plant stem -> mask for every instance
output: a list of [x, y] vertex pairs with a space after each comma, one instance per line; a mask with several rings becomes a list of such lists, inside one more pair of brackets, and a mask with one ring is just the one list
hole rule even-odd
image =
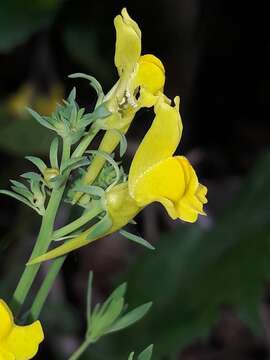
[[86, 339], [81, 345], [72, 355], [68, 360], [75, 360], [79, 359], [79, 358], [88, 347], [91, 343], [90, 339]]
[[[51, 240], [55, 219], [57, 212], [59, 206], [65, 189], [65, 184], [63, 184], [61, 188], [53, 189], [49, 202], [42, 220], [42, 222], [38, 237], [30, 258], [30, 260], [44, 253], [48, 250]], [[11, 307], [15, 315], [19, 315], [18, 314], [23, 304], [34, 281], [41, 264], [37, 264], [25, 267], [25, 269], [16, 288], [11, 301]], [[64, 142], [63, 145], [62, 159], [62, 163], [68, 159], [70, 155], [70, 145]]]
[[94, 218], [100, 213], [104, 210], [103, 209], [98, 202], [95, 204], [93, 204], [93, 207], [87, 211], [87, 212], [77, 219], [63, 227], [54, 231], [52, 235], [52, 239], [56, 240], [65, 236], [76, 230]]
[[[39, 316], [45, 302], [47, 298], [51, 288], [67, 256], [68, 255], [64, 255], [55, 259], [50, 267], [48, 272], [36, 296], [32, 306], [30, 310], [31, 320], [36, 320]], [[100, 206], [98, 207], [96, 206], [87, 212], [87, 222], [93, 219], [103, 210]], [[59, 229], [59, 231], [65, 229], [66, 227], [61, 228], [63, 229]], [[67, 226], [72, 224], [77, 222], [75, 221]], [[77, 225], [81, 223], [78, 221]]]
[[37, 294], [30, 310], [31, 321], [33, 321], [38, 319], [41, 311], [47, 298], [50, 291], [59, 272], [67, 256], [68, 255], [65, 255], [54, 260], [48, 271], [48, 272]]
[[87, 149], [88, 147], [99, 131], [99, 129], [92, 128], [88, 134], [82, 140], [74, 151], [72, 155], [72, 158], [74, 158], [82, 156]]

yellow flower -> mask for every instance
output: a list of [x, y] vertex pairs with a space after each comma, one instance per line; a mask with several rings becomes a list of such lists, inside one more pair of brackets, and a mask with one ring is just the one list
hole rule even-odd
[[7, 304], [0, 298], [0, 360], [27, 360], [33, 358], [37, 353], [39, 344], [43, 341], [44, 337], [43, 331], [40, 322], [36, 321], [30, 325], [24, 326], [19, 326], [15, 325], [14, 321], [13, 316]]
[[206, 196], [207, 190], [205, 186], [199, 184], [198, 179], [194, 170], [188, 160], [182, 156], [172, 156], [180, 143], [182, 132], [182, 123], [179, 111], [179, 97], [175, 97], [175, 108], [170, 105], [161, 97], [155, 107], [156, 116], [151, 127], [141, 143], [136, 153], [132, 163], [129, 175], [129, 193], [139, 206], [143, 207], [154, 201], [160, 202], [166, 209], [169, 215], [174, 219], [179, 218], [185, 221], [194, 222], [198, 219], [198, 214], [206, 215], [203, 211], [203, 204], [207, 203]]
[[112, 113], [112, 117], [107, 118], [104, 122], [104, 128], [109, 129], [118, 129], [124, 133], [126, 132], [137, 111], [142, 107], [149, 107], [153, 106], [159, 93], [163, 91], [165, 80], [165, 70], [163, 64], [156, 56], [149, 54], [145, 55], [141, 55], [141, 32], [138, 25], [129, 15], [125, 7], [120, 14], [122, 15], [117, 15], [114, 21], [116, 32], [115, 61], [115, 65], [118, 71], [119, 76], [119, 80], [105, 98]]
[[[115, 63], [119, 74], [119, 80], [105, 98], [104, 101], [108, 102], [108, 107], [112, 114], [106, 118], [96, 122], [96, 126], [101, 129], [107, 130], [99, 147], [100, 151], [110, 154], [113, 152], [120, 142], [120, 135], [115, 130], [122, 134], [126, 134], [135, 116], [137, 111], [144, 107], [152, 107], [155, 103], [159, 95], [163, 92], [165, 81], [165, 70], [163, 64], [156, 56], [149, 54], [141, 55], [141, 32], [136, 22], [130, 18], [125, 7], [120, 14], [122, 15], [117, 15], [114, 21], [116, 32]], [[84, 184], [92, 184], [103, 167], [105, 162], [104, 157], [96, 155], [88, 169], [84, 180]], [[77, 193], [75, 197], [74, 202], [78, 201], [82, 193]]]
[[188, 160], [182, 156], [172, 156], [180, 143], [183, 128], [179, 110], [179, 98], [175, 97], [175, 106], [169, 105], [165, 97], [161, 96], [155, 107], [156, 116], [149, 130], [142, 141], [135, 155], [131, 165], [128, 181], [113, 187], [106, 193], [105, 206], [111, 220], [111, 226], [101, 234], [97, 233], [95, 225], [77, 237], [39, 257], [30, 262], [29, 265], [63, 255], [120, 229], [136, 216], [139, 211], [149, 204], [156, 201], [163, 205], [172, 219], [178, 218], [188, 222], [195, 222], [199, 214], [204, 215], [203, 206], [207, 201], [206, 196], [207, 188], [198, 182], [197, 175]]

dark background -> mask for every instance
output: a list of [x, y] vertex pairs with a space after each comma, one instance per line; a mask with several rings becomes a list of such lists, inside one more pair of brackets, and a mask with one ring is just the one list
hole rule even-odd
[[[112, 18], [125, 6], [141, 28], [143, 53], [153, 53], [163, 61], [166, 69], [166, 93], [170, 98], [180, 94], [184, 133], [178, 153], [186, 155], [194, 165], [201, 181], [209, 187], [208, 217], [200, 219], [196, 225], [170, 221], [162, 207], [154, 203], [138, 216], [139, 233], [157, 246], [154, 254], [127, 242], [117, 234], [71, 254], [52, 292], [41, 318], [46, 330], [46, 341], [41, 348], [38, 359], [66, 359], [69, 353], [77, 347], [83, 334], [85, 324], [84, 315], [87, 276], [90, 269], [95, 272], [94, 293], [95, 301], [102, 301], [115, 285], [126, 279], [129, 285], [127, 299], [132, 307], [153, 299], [153, 309], [140, 323], [129, 330], [103, 340], [91, 349], [82, 359], [126, 359], [131, 350], [140, 350], [153, 342], [155, 346], [154, 359], [210, 360], [235, 359], [268, 359], [270, 343], [269, 279], [270, 275], [270, 183], [269, 70], [270, 66], [269, 14], [260, 2], [183, 0], [125, 1], [42, 0], [32, 1], [11, 0], [0, 3], [0, 188], [7, 188], [9, 178], [13, 179], [32, 167], [22, 158], [27, 155], [40, 155], [46, 158], [50, 135], [25, 114], [24, 106], [30, 106], [45, 114], [76, 85], [80, 104], [90, 109], [95, 100], [95, 95], [86, 82], [70, 80], [67, 75], [76, 71], [94, 75], [108, 91], [118, 77], [113, 62], [115, 35]], [[14, 287], [37, 234], [40, 218], [11, 199], [1, 196], [0, 203], [0, 291], [1, 297], [7, 298]], [[128, 134], [128, 155], [130, 161], [141, 138], [151, 123], [152, 111], [146, 110], [139, 113]], [[59, 222], [63, 223], [68, 216], [64, 211]], [[45, 263], [36, 288], [47, 267]]]

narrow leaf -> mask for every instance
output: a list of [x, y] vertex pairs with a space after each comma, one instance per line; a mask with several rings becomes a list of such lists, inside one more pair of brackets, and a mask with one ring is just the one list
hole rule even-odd
[[134, 356], [135, 353], [133, 351], [129, 356], [128, 360], [133, 360]]
[[119, 231], [123, 236], [130, 240], [140, 244], [140, 245], [144, 246], [149, 249], [151, 250], [155, 250], [155, 249], [151, 244], [141, 237], [138, 236], [127, 231], [122, 229], [122, 230]]
[[129, 312], [123, 316], [117, 321], [115, 323], [110, 329], [108, 332], [109, 333], [118, 331], [128, 327], [137, 322], [147, 313], [152, 305], [152, 302], [150, 302], [140, 306]]
[[59, 168], [58, 157], [58, 150], [59, 142], [58, 137], [55, 137], [51, 143], [50, 150], [50, 161], [51, 167], [57, 169]]
[[26, 172], [28, 173], [24, 173], [20, 175], [21, 177], [34, 181], [42, 181], [42, 179], [41, 175], [34, 172]]
[[41, 173], [43, 173], [47, 167], [43, 160], [37, 157], [31, 156], [26, 156], [25, 158], [31, 162], [38, 168]]
[[87, 328], [89, 331], [91, 324], [91, 310], [92, 298], [92, 294], [93, 276], [93, 272], [91, 271], [90, 270], [88, 279], [87, 296], [87, 303], [86, 312], [87, 324]]
[[55, 129], [51, 124], [35, 111], [27, 107], [26, 109], [27, 109], [29, 113], [33, 116], [35, 120], [43, 126], [49, 129], [54, 130], [55, 130]]
[[11, 197], [21, 202], [38, 212], [36, 208], [31, 205], [31, 203], [22, 196], [11, 191], [5, 190], [0, 190], [0, 194], [3, 194]]
[[151, 346], [147, 347], [144, 351], [139, 354], [138, 359], [139, 360], [150, 360], [152, 356], [153, 350], [153, 345], [149, 345]]

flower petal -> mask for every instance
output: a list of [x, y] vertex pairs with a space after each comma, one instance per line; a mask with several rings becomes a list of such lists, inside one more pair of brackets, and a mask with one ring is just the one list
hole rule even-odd
[[182, 124], [178, 108], [179, 104], [179, 97], [175, 98], [176, 107], [173, 107], [166, 103], [162, 96], [155, 106], [156, 116], [150, 128], [141, 143], [135, 155], [131, 165], [129, 177], [129, 190], [132, 196], [134, 196], [137, 181], [151, 168], [158, 163], [172, 156], [180, 141], [182, 132]]
[[161, 161], [150, 168], [137, 180], [136, 185], [134, 189], [133, 196], [136, 201], [140, 206], [144, 206], [154, 201], [159, 201], [164, 205], [171, 217], [175, 218], [178, 215], [173, 211], [174, 203], [177, 203], [178, 199], [182, 197], [186, 189], [184, 170], [176, 157], [171, 157], [162, 161]]
[[0, 300], [0, 325], [1, 323], [0, 330], [0, 340], [8, 334], [11, 330], [14, 323], [13, 316], [7, 304], [1, 299]]
[[41, 322], [37, 321], [32, 324], [27, 326], [14, 326], [10, 333], [4, 340], [2, 344], [3, 349], [14, 354], [16, 360], [27, 360], [33, 358], [36, 354], [38, 350], [39, 344], [43, 341], [44, 337], [43, 331], [40, 323]]
[[162, 63], [158, 58], [151, 54], [147, 54], [140, 57], [138, 71], [136, 75], [136, 85], [142, 86], [147, 89], [150, 93], [155, 94], [163, 90], [164, 85], [165, 81], [165, 71], [164, 67]]
[[114, 23], [116, 31], [116, 37], [115, 60], [115, 64], [118, 70], [119, 75], [121, 75], [123, 71], [131, 72], [137, 63], [139, 59], [141, 52], [141, 32], [136, 22], [130, 18], [128, 14], [126, 9], [124, 8], [121, 13], [121, 15], [115, 16]]
[[16, 360], [14, 355], [11, 353], [1, 348], [1, 343], [0, 346], [0, 360]]

